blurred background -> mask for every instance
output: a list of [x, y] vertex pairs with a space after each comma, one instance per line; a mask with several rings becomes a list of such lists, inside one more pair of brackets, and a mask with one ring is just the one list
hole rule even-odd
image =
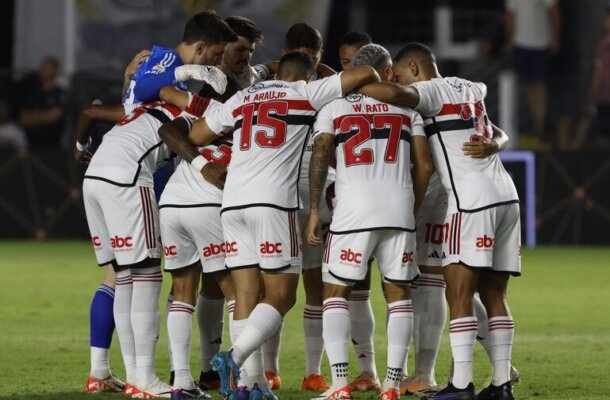
[[[39, 240], [89, 237], [80, 192], [83, 167], [75, 163], [70, 152], [74, 143], [74, 125], [80, 109], [96, 100], [110, 104], [120, 104], [123, 69], [136, 53], [155, 44], [173, 48], [181, 39], [183, 26], [190, 15], [211, 8], [223, 16], [241, 15], [252, 19], [263, 29], [265, 40], [255, 51], [253, 64], [279, 58], [285, 32], [295, 22], [307, 22], [321, 31], [324, 39], [323, 62], [340, 71], [338, 48], [342, 35], [355, 30], [368, 32], [376, 43], [386, 46], [393, 55], [408, 41], [421, 41], [436, 51], [442, 76], [456, 75], [488, 84], [487, 110], [492, 120], [510, 135], [511, 147], [501, 155], [518, 187], [522, 201], [523, 243], [531, 247], [537, 244], [610, 244], [610, 41], [610, 8], [605, 0], [530, 0], [540, 8], [510, 6], [511, 0], [429, 0], [423, 1], [373, 0], [3, 0], [0, 18], [0, 238], [26, 238]], [[548, 54], [548, 63], [541, 78], [535, 79], [529, 73], [540, 67], [535, 58], [522, 54], [523, 41], [530, 41]], [[100, 137], [110, 126], [101, 123], [94, 128]]]

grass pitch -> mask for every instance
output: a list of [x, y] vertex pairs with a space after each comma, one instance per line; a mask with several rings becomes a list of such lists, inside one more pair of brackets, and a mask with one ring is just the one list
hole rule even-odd
[[[0, 399], [68, 400], [90, 398], [84, 391], [84, 384], [89, 370], [88, 315], [91, 297], [102, 278], [102, 271], [97, 268], [90, 242], [5, 242], [0, 242], [0, 345]], [[523, 252], [523, 277], [510, 280], [509, 299], [516, 327], [513, 361], [523, 376], [523, 382], [515, 388], [516, 399], [576, 399], [581, 400], [610, 399], [608, 372], [610, 368], [610, 295], [607, 287], [610, 276], [610, 248], [568, 247], [541, 247]], [[312, 394], [299, 391], [304, 367], [304, 358], [301, 317], [303, 304], [301, 295], [300, 301], [286, 317], [280, 362], [283, 387], [277, 394], [281, 400], [309, 400]], [[385, 374], [385, 305], [379, 288], [378, 273], [373, 273], [373, 307], [377, 316], [376, 345], [378, 373], [382, 378]], [[489, 364], [481, 347], [477, 345], [475, 352], [475, 385], [479, 388], [487, 384], [490, 373]], [[163, 320], [157, 355], [157, 370], [160, 377], [167, 378], [169, 366], [165, 325]], [[446, 382], [450, 357], [449, 338], [445, 333], [437, 365], [437, 383]], [[116, 337], [111, 352], [111, 364], [115, 373], [122, 377], [123, 369]], [[198, 376], [198, 340], [193, 342], [192, 372]], [[163, 310], [170, 279], [166, 273], [161, 301]], [[355, 393], [354, 399], [376, 399], [376, 395]], [[350, 364], [351, 376], [357, 375], [357, 363], [353, 358]], [[122, 398], [121, 394], [95, 395], [101, 399]], [[329, 376], [326, 358], [323, 362], [323, 372]], [[225, 336], [224, 350], [229, 343]], [[411, 353], [409, 367], [413, 368]]]

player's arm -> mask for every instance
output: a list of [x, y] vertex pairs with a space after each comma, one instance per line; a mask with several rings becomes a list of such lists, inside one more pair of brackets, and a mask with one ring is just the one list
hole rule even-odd
[[328, 77], [336, 74], [337, 73], [334, 69], [327, 65], [322, 63], [319, 63], [316, 68], [316, 72], [317, 72], [319, 77], [322, 78]]
[[210, 99], [204, 98], [190, 92], [186, 92], [176, 88], [175, 86], [166, 86], [161, 89], [159, 95], [160, 99], [168, 103], [176, 106], [194, 116], [201, 117], [210, 103]]
[[411, 171], [413, 182], [414, 195], [415, 199], [414, 206], [414, 213], [417, 216], [428, 186], [430, 176], [431, 176], [434, 170], [426, 138], [425, 136], [411, 136], [411, 158], [413, 165]]
[[309, 172], [310, 208], [305, 234], [308, 241], [311, 245], [316, 246], [323, 243], [322, 238], [318, 235], [319, 229], [319, 209], [325, 189], [328, 171], [331, 155], [334, 150], [334, 136], [329, 133], [319, 133], [314, 138], [314, 142], [312, 154], [310, 159]]
[[124, 74], [124, 79], [122, 91], [122, 97], [125, 97], [126, 92], [129, 86], [132, 76], [134, 75], [138, 68], [146, 59], [151, 53], [151, 50], [145, 49], [136, 54], [134, 57], [126, 67]]
[[379, 82], [380, 78], [378, 74], [372, 67], [368, 66], [358, 66], [345, 71], [343, 71], [340, 76], [342, 89], [343, 93], [349, 92], [364, 85], [370, 84], [374, 82]]
[[492, 136], [489, 140], [483, 136], [473, 136], [470, 141], [463, 143], [462, 150], [466, 156], [482, 159], [507, 148], [509, 141], [508, 135], [504, 131], [493, 124], [491, 124], [493, 132]]
[[94, 120], [98, 120], [112, 122], [116, 122], [125, 116], [125, 111], [123, 105], [111, 105], [93, 104], [81, 110], [75, 129], [75, 145], [73, 149], [73, 155], [75, 160], [84, 164], [88, 164], [92, 155], [89, 151], [90, 143], [90, 134], [91, 126]]
[[406, 86], [402, 86], [392, 82], [375, 82], [363, 86], [357, 89], [357, 92], [384, 102], [404, 107], [415, 108], [420, 104], [420, 96], [418, 90], [414, 87], [410, 85]]

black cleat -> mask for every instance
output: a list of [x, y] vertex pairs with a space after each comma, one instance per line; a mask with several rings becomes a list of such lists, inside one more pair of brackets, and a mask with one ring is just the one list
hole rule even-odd
[[480, 391], [475, 400], [514, 400], [511, 382], [507, 380], [507, 382], [499, 386], [495, 386], [492, 384]]

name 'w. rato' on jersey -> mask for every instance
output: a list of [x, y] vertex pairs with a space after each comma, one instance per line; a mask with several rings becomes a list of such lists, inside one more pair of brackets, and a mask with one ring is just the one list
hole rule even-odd
[[326, 105], [318, 114], [314, 128], [314, 137], [322, 133], [330, 133], [335, 135], [336, 150], [336, 171], [335, 190], [337, 202], [330, 229], [335, 233], [375, 229], [388, 229], [415, 230], [413, 206], [414, 202], [413, 185], [410, 170], [411, 161], [410, 152], [411, 137], [415, 135], [424, 136], [423, 123], [420, 115], [412, 109], [398, 107], [358, 94], [350, 94]]
[[325, 104], [342, 95], [340, 73], [327, 78], [308, 83], [304, 81], [290, 82], [276, 80], [257, 83], [237, 93], [205, 119], [212, 132], [221, 132], [234, 128], [232, 154], [224, 189], [222, 210], [261, 206], [272, 207], [288, 211], [299, 209], [299, 196], [298, 189], [299, 169], [309, 132], [312, 128], [316, 112]]
[[411, 84], [419, 91], [420, 103], [415, 109], [421, 113], [434, 165], [449, 196], [449, 206], [448, 213], [463, 212], [474, 212], [499, 205], [519, 202], [518, 196], [514, 183], [502, 164], [497, 153], [482, 159], [473, 158], [465, 155], [462, 150], [462, 143], [492, 137], [492, 127], [486, 112], [485, 102], [486, 86], [482, 83], [477, 83], [455, 77], [445, 77]]

